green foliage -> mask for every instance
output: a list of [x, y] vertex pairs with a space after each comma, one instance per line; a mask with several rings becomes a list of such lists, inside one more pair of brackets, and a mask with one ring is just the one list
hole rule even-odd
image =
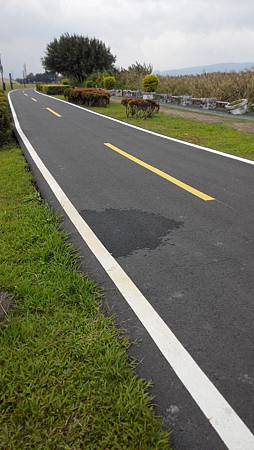
[[4, 145], [3, 144], [8, 142], [10, 138], [11, 134], [11, 127], [10, 114], [8, 102], [7, 98], [3, 92], [0, 92], [0, 145]]
[[126, 114], [127, 118], [130, 117], [140, 118], [145, 119], [152, 116], [154, 112], [158, 112], [160, 107], [158, 103], [153, 100], [149, 100], [134, 98], [126, 98], [121, 101], [121, 104], [125, 106], [126, 110]]
[[159, 80], [157, 76], [155, 75], [149, 74], [151, 75], [146, 75], [143, 79], [143, 88], [145, 92], [155, 92], [157, 89], [159, 82]]
[[103, 88], [104, 86], [104, 78], [110, 76], [107, 72], [100, 72], [99, 71], [91, 73], [84, 83], [84, 86], [87, 87]]
[[142, 81], [144, 76], [151, 74], [153, 68], [151, 64], [149, 64], [136, 62], [136, 63], [129, 66], [127, 70], [123, 68], [119, 69], [116, 73], [116, 87], [122, 89], [131, 89], [135, 90], [142, 89]]
[[37, 84], [36, 87], [38, 90], [48, 95], [64, 95], [65, 90], [68, 88], [69, 88], [69, 86], [65, 84], [59, 84], [55, 85], [51, 84], [49, 85]]
[[68, 100], [70, 102], [81, 105], [90, 106], [108, 106], [110, 99], [110, 95], [106, 91], [102, 89], [92, 88], [70, 88], [65, 91], [65, 96]]
[[116, 81], [115, 77], [113, 76], [105, 76], [103, 80], [103, 84], [105, 89], [110, 90], [108, 89], [113, 89], [115, 87]]
[[128, 71], [138, 73], [144, 76], [152, 73], [153, 67], [150, 63], [148, 64], [144, 63], [142, 64], [137, 61], [133, 64], [128, 67]]
[[46, 55], [42, 60], [43, 65], [47, 70], [54, 71], [68, 77], [73, 78], [79, 83], [82, 84], [85, 78], [94, 72], [99, 71], [111, 70], [116, 58], [111, 54], [110, 49], [101, 41], [95, 38], [90, 39], [90, 38], [79, 35], [66, 33], [66, 34], [61, 35], [59, 39], [55, 39], [47, 45]]
[[95, 87], [95, 82], [92, 80], [88, 80], [85, 82], [85, 86], [88, 88], [92, 88]]

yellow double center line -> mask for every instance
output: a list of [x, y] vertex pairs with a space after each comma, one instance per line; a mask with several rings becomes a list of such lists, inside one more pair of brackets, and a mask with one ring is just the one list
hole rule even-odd
[[215, 200], [214, 198], [204, 193], [185, 183], [168, 174], [153, 166], [126, 152], [109, 143], [104, 143], [104, 145], [119, 154], [141, 166], [150, 171], [172, 183], [205, 201]]

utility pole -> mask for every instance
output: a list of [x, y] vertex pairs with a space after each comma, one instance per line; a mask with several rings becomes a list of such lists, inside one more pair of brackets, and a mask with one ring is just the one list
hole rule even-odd
[[13, 85], [11, 73], [9, 73], [9, 77], [11, 90], [13, 90]]
[[2, 81], [2, 87], [4, 92], [6, 89], [6, 87], [3, 76], [3, 66], [1, 60], [1, 53], [0, 56], [0, 70]]
[[26, 63], [24, 63], [23, 68], [23, 84], [25, 88], [26, 79], [27, 75]]

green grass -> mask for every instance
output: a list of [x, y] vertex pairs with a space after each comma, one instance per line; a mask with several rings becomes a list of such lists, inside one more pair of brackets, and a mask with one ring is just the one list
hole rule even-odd
[[29, 449], [44, 450], [115, 449], [152, 450], [169, 449], [168, 434], [161, 431], [161, 422], [154, 414], [148, 392], [148, 384], [137, 377], [133, 369], [134, 364], [128, 361], [127, 354], [128, 343], [125, 337], [120, 337], [110, 318], [100, 313], [98, 290], [94, 283], [86, 278], [79, 270], [77, 255], [64, 234], [59, 229], [59, 221], [33, 187], [31, 174], [27, 169], [21, 150], [11, 145], [0, 148], [0, 288], [14, 295], [16, 306], [0, 324], [0, 396], [1, 400], [0, 415], [0, 449], [7, 450]]

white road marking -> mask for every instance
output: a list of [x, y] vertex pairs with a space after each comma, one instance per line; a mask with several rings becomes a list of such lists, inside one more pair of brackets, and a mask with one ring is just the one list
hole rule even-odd
[[70, 106], [78, 108], [82, 110], [115, 122], [120, 124], [152, 135], [187, 146], [201, 150], [221, 156], [239, 161], [247, 164], [254, 165], [254, 161], [244, 158], [228, 153], [223, 152], [210, 148], [202, 146], [192, 143], [174, 138], [139, 127], [119, 120], [90, 110], [78, 105], [69, 102], [61, 99], [55, 98], [46, 94], [40, 92], [35, 89], [34, 90], [36, 93], [52, 98], [55, 100], [66, 103]]
[[254, 450], [254, 436], [244, 423], [208, 378], [184, 347], [125, 272], [104, 246], [76, 209], [42, 161], [21, 128], [9, 92], [8, 97], [16, 129], [27, 150], [57, 199], [83, 239], [137, 316], [156, 344], [159, 349], [209, 421], [229, 450]]

